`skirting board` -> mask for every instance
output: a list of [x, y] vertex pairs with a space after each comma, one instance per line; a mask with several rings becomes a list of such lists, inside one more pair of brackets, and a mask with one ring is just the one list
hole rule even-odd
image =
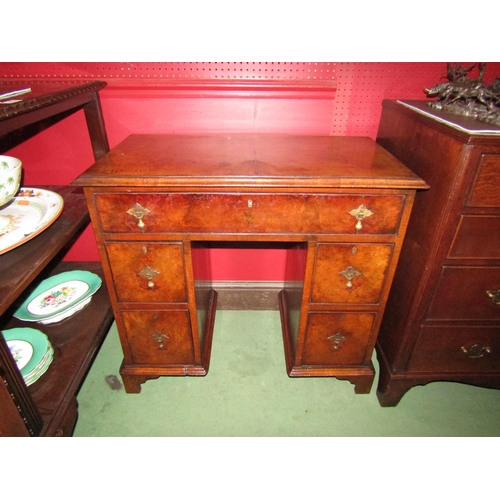
[[277, 281], [213, 281], [212, 286], [218, 293], [217, 308], [221, 310], [279, 310], [278, 294], [284, 287], [284, 283]]

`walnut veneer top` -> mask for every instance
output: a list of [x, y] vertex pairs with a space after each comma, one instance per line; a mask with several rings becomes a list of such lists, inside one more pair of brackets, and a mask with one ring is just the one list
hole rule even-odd
[[145, 187], [231, 187], [327, 188], [367, 188], [423, 189], [429, 187], [422, 180], [371, 139], [363, 137], [301, 136], [281, 135], [190, 135], [136, 134], [128, 137], [74, 181], [72, 185], [85, 186]]

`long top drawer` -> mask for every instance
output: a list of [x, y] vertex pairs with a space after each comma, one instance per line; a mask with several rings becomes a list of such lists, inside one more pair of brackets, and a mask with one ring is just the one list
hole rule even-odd
[[128, 193], [97, 193], [93, 196], [103, 233], [172, 233], [181, 232], [204, 233], [278, 233], [395, 235], [397, 234], [407, 195], [339, 195], [265, 194], [254, 193], [240, 194], [214, 193]]

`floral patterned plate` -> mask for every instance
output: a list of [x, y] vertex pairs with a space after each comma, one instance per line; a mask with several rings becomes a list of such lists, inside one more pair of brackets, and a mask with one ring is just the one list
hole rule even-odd
[[101, 278], [97, 275], [88, 271], [78, 270], [66, 272], [53, 276], [42, 281], [15, 312], [14, 316], [19, 319], [27, 321], [33, 321], [44, 322], [57, 316], [61, 316], [60, 319], [68, 317], [67, 313], [71, 308], [75, 313], [82, 308], [77, 307], [80, 303], [85, 301], [95, 293], [100, 287], [102, 282]]
[[76, 303], [76, 305], [70, 308], [59, 314], [52, 316], [45, 320], [39, 321], [39, 323], [43, 324], [47, 324], [56, 323], [61, 321], [71, 316], [77, 312], [85, 307], [92, 300], [92, 296], [87, 297], [87, 298]]
[[2, 333], [13, 357], [23, 377], [37, 372], [39, 366], [46, 364], [47, 352], [52, 349], [49, 341], [46, 335], [42, 332], [38, 330], [30, 328], [15, 328], [7, 330], [3, 330]]
[[12, 222], [12, 229], [4, 234], [0, 235], [0, 255], [9, 251], [23, 244], [39, 234], [48, 227], [58, 218], [62, 211], [64, 206], [64, 200], [60, 195], [54, 192], [42, 189], [34, 188], [21, 188], [15, 198], [9, 203], [0, 208], [0, 214], [9, 217]]

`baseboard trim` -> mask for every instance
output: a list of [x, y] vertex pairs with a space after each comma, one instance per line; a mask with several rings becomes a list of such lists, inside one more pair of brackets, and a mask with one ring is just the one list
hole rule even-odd
[[221, 281], [213, 281], [211, 285], [218, 293], [217, 308], [221, 310], [279, 310], [278, 295], [280, 291], [284, 288], [284, 282], [274, 281]]

